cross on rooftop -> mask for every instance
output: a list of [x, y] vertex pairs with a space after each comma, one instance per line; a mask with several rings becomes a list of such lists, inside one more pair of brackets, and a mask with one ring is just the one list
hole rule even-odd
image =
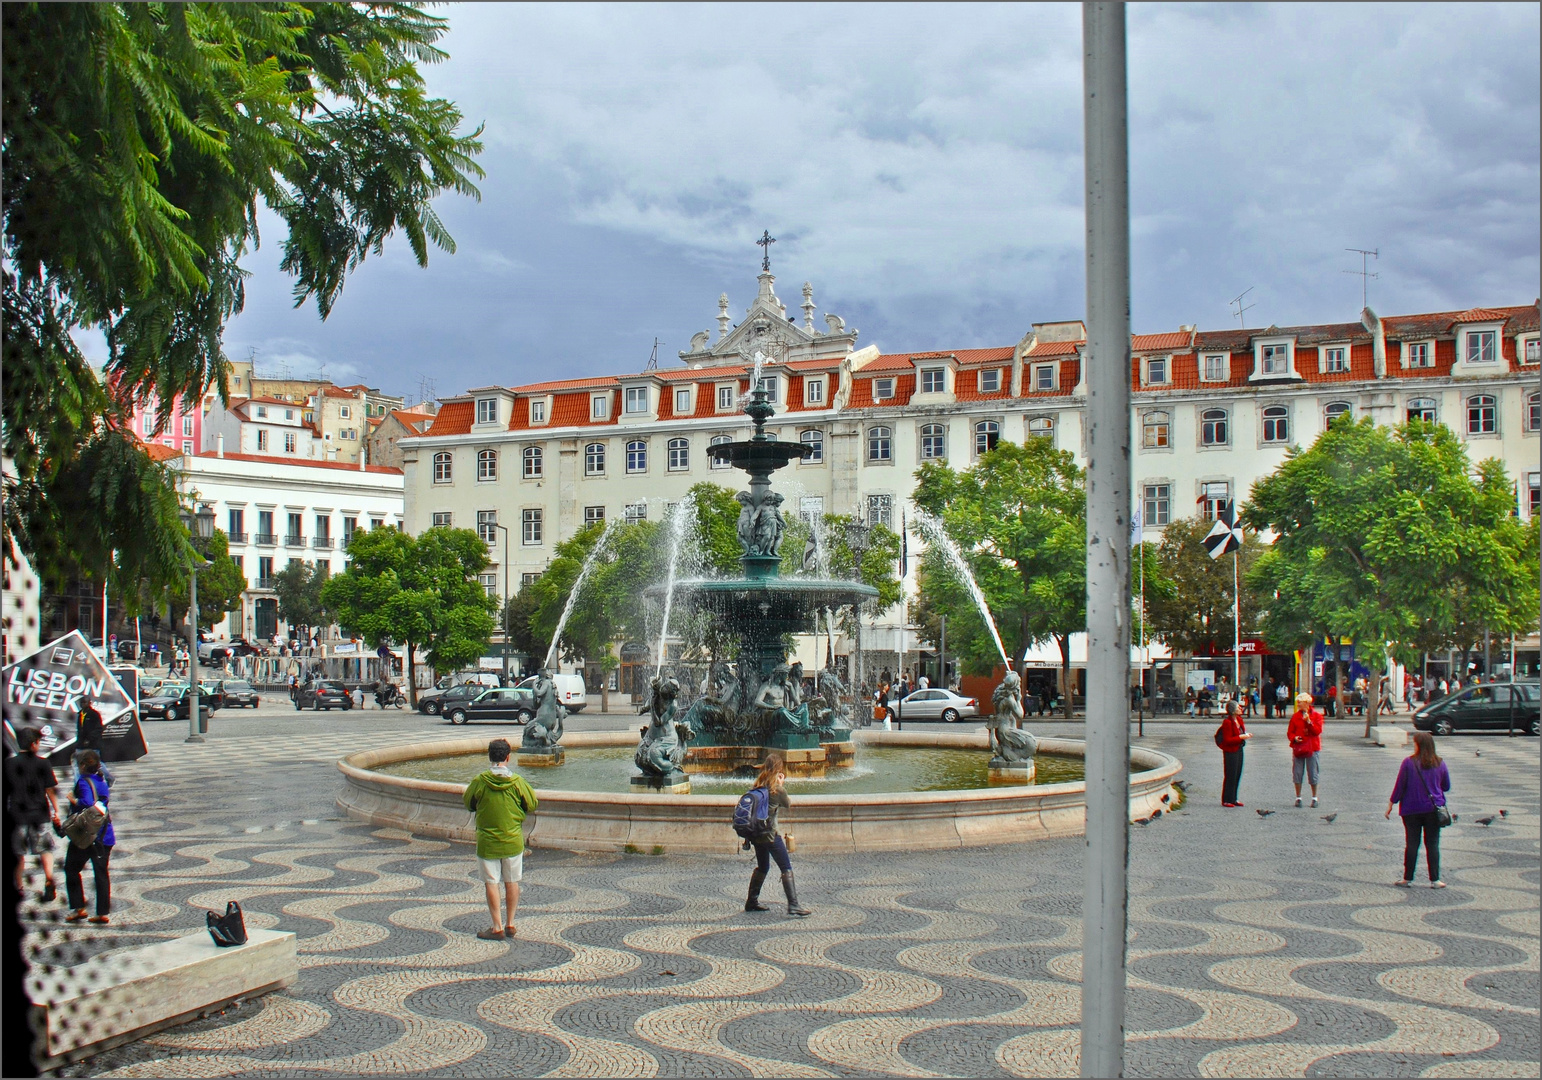
[[762, 269], [765, 273], [769, 271], [769, 245], [776, 242], [775, 238], [770, 237], [768, 230], [765, 230], [762, 237], [755, 242], [757, 246], [761, 246], [764, 250], [764, 254], [762, 262]]

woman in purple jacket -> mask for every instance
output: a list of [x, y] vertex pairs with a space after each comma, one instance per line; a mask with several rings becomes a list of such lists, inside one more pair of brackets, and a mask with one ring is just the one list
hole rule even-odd
[[1446, 804], [1445, 793], [1451, 789], [1447, 766], [1437, 754], [1433, 736], [1425, 732], [1413, 732], [1415, 753], [1403, 760], [1391, 795], [1385, 816], [1389, 819], [1394, 805], [1398, 805], [1405, 831], [1404, 871], [1396, 886], [1410, 887], [1415, 871], [1422, 833], [1431, 888], [1445, 888], [1446, 884], [1440, 879], [1439, 850], [1439, 828], [1436, 809]]

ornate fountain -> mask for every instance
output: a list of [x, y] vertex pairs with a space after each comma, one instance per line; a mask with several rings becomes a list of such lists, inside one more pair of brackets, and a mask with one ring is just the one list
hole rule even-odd
[[733, 662], [710, 671], [702, 694], [677, 716], [674, 690], [661, 673], [650, 700], [651, 725], [645, 730], [636, 761], [641, 774], [633, 778], [633, 790], [689, 791], [683, 766], [703, 772], [730, 772], [755, 766], [773, 749], [785, 757], [791, 775], [820, 776], [830, 767], [850, 766], [854, 756], [847, 692], [832, 669], [818, 673], [813, 694], [804, 696], [802, 664], [788, 662], [789, 635], [812, 631], [818, 612], [859, 604], [877, 596], [877, 590], [860, 582], [802, 577], [782, 578], [780, 549], [786, 528], [782, 495], [771, 490], [771, 474], [811, 452], [804, 444], [779, 441], [764, 430], [775, 410], [754, 377], [743, 411], [755, 425], [749, 440], [708, 447], [710, 457], [749, 473], [748, 491], [739, 492], [738, 538], [743, 549], [741, 578], [684, 583], [677, 602], [685, 609], [709, 614], [732, 630], [738, 643]]

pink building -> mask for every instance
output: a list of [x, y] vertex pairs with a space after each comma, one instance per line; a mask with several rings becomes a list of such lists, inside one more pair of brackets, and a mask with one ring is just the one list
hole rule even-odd
[[153, 396], [135, 405], [133, 411], [133, 430], [142, 441], [167, 447], [184, 454], [197, 454], [202, 448], [204, 409], [197, 404], [188, 404], [183, 396], [179, 396], [174, 404], [174, 410], [164, 431], [157, 434], [155, 429], [159, 408], [158, 399]]

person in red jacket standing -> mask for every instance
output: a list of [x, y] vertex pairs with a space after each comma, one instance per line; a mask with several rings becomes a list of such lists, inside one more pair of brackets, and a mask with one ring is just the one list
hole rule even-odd
[[1304, 776], [1309, 783], [1311, 791], [1311, 807], [1318, 807], [1319, 758], [1324, 720], [1323, 712], [1313, 707], [1311, 695], [1303, 693], [1296, 697], [1296, 708], [1288, 723], [1287, 735], [1293, 754], [1292, 774], [1295, 791], [1295, 808], [1302, 807], [1301, 789]]
[[1246, 731], [1238, 701], [1232, 700], [1227, 703], [1223, 722], [1216, 734], [1216, 741], [1223, 753], [1223, 785], [1221, 801], [1223, 808], [1242, 807], [1238, 794], [1243, 765], [1243, 751], [1246, 740], [1251, 739], [1251, 734]]

